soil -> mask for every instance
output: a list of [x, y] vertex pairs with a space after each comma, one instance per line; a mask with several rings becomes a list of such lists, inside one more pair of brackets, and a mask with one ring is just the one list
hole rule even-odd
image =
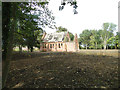
[[120, 58], [116, 57], [103, 55], [100, 54], [100, 55], [80, 53], [81, 52], [76, 53], [68, 52], [70, 53], [64, 52], [45, 52], [21, 53], [15, 52], [12, 59], [11, 64], [10, 70], [8, 74], [8, 77], [6, 85], [7, 88], [118, 88], [118, 59]]

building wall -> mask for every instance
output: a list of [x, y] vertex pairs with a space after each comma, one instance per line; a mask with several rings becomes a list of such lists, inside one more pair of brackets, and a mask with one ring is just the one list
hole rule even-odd
[[65, 43], [63, 42], [44, 42], [46, 43], [42, 43], [40, 46], [42, 47], [40, 47], [40, 51], [62, 51], [60, 52], [65, 51]]
[[[68, 42], [64, 41], [64, 40], [61, 42], [45, 42], [41, 43], [40, 47], [40, 51], [52, 51], [65, 52], [63, 51], [69, 52], [73, 52], [78, 51], [79, 47], [78, 41], [77, 34], [75, 34], [74, 41], [70, 41], [70, 37], [68, 32], [66, 36], [67, 38], [68, 36]], [[46, 33], [44, 33], [43, 38], [45, 37]]]
[[75, 43], [73, 42], [66, 42], [67, 50], [67, 52], [74, 52], [75, 50]]
[[74, 42], [54, 42], [46, 43], [46, 42], [41, 44], [40, 52], [41, 51], [51, 51], [56, 52], [54, 51], [62, 52], [66, 52], [64, 51], [69, 52], [73, 52], [77, 51], [79, 46], [77, 46], [79, 45], [75, 43], [77, 42], [72, 41]]

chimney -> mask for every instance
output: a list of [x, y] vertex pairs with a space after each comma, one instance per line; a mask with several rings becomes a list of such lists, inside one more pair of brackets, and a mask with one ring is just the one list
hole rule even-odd
[[75, 32], [74, 41], [77, 42], [78, 42], [77, 34]]
[[46, 34], [46, 32], [44, 32], [42, 37], [42, 41], [43, 40]]
[[79, 47], [77, 35], [76, 33], [74, 37], [75, 46], [75, 50], [78, 51]]
[[67, 30], [67, 36], [69, 40], [70, 41], [71, 41], [70, 38], [69, 32]]

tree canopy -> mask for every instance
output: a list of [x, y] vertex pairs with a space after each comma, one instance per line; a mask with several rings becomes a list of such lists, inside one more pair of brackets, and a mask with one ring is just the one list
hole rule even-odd
[[85, 46], [87, 50], [87, 46], [89, 49], [100, 49], [105, 48], [103, 49], [110, 48], [115, 48], [115, 49], [119, 48], [118, 45], [119, 47], [118, 43], [119, 45], [118, 40], [118, 35], [119, 37], [118, 33], [119, 35], [118, 31], [116, 36], [114, 36], [113, 31], [116, 30], [116, 25], [112, 23], [103, 23], [103, 27], [102, 25], [103, 29], [101, 30], [90, 30], [86, 29], [88, 30], [83, 30], [83, 32], [78, 36], [80, 36], [79, 40], [80, 44], [81, 45]]
[[64, 28], [61, 26], [58, 27], [56, 32], [68, 32], [70, 36], [71, 41], [75, 40], [74, 39], [74, 35], [65, 28]]
[[48, 6], [48, 2], [14, 2], [3, 2], [2, 5], [2, 17], [3, 15], [2, 24], [2, 42], [3, 42], [2, 46], [3, 54], [2, 53], [3, 61], [3, 87], [5, 86], [5, 82], [9, 68], [9, 65], [12, 54], [13, 47], [18, 46], [19, 46], [20, 50], [22, 48], [20, 47], [27, 46], [29, 50], [30, 49], [31, 53], [33, 51], [33, 47], [39, 47], [39, 46], [41, 35], [43, 32], [43, 28], [46, 25], [51, 28], [55, 24], [54, 21], [55, 18], [54, 17], [52, 14], [52, 12], [48, 9], [47, 4]]

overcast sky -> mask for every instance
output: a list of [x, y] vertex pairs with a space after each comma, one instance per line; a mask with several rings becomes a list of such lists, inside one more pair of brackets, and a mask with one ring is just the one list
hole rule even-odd
[[[74, 15], [73, 11], [73, 7], [68, 4], [69, 5], [65, 5], [64, 9], [61, 11], [59, 11], [59, 7], [61, 3], [61, 0], [50, 0], [49, 7], [50, 10], [52, 10], [53, 14], [55, 17], [56, 26], [59, 27], [57, 26], [62, 26], [68, 29], [68, 31], [72, 32], [73, 34], [77, 33], [79, 35], [83, 30], [88, 29], [102, 29], [102, 24], [105, 22], [111, 22], [117, 25], [118, 25], [118, 3], [120, 0], [77, 0], [78, 4], [78, 9], [77, 7], [78, 14], [76, 14]], [[47, 33], [51, 33], [56, 31], [55, 30], [47, 28], [45, 29]], [[117, 29], [118, 31], [118, 28]]]

